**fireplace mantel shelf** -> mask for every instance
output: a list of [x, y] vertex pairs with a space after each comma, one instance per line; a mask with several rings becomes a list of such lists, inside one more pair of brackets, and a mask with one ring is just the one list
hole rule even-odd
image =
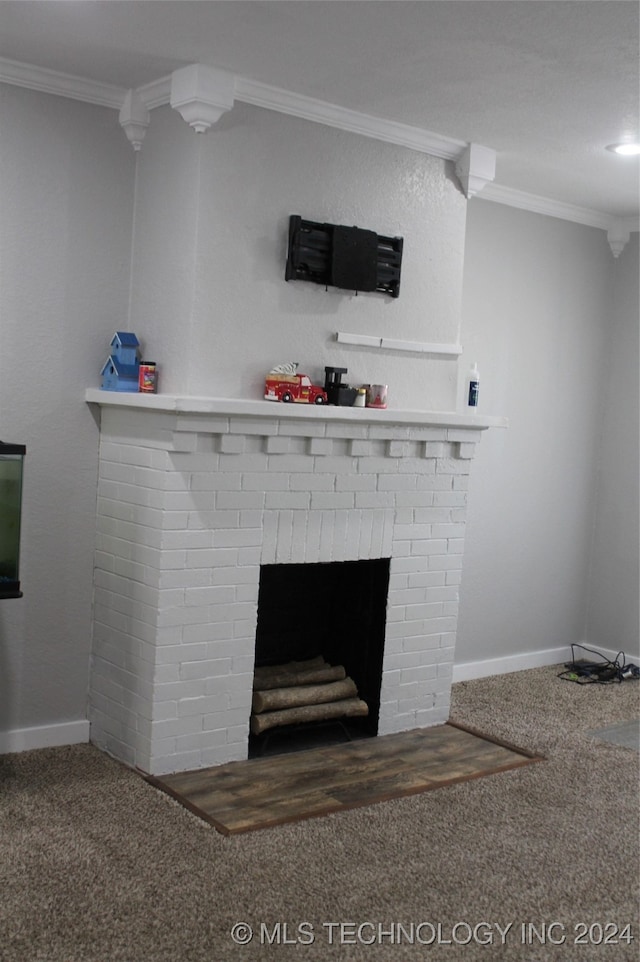
[[89, 387], [85, 394], [85, 401], [107, 407], [116, 407], [191, 415], [198, 414], [273, 419], [316, 419], [322, 421], [359, 421], [365, 423], [416, 425], [484, 430], [495, 427], [508, 427], [508, 419], [500, 416], [486, 416], [445, 412], [390, 409], [382, 410], [367, 408], [286, 404], [259, 399], [243, 399], [118, 392], [112, 392]]

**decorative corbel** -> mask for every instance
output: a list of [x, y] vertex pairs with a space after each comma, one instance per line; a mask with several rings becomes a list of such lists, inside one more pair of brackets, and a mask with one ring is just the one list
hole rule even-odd
[[611, 226], [607, 232], [607, 239], [614, 258], [618, 257], [630, 239], [630, 228], [623, 218], [613, 221]]
[[496, 152], [489, 148], [476, 144], [470, 143], [455, 163], [455, 171], [464, 193], [467, 198], [473, 197], [477, 193], [494, 180], [496, 164]]
[[227, 111], [234, 106], [235, 76], [224, 71], [201, 64], [194, 64], [174, 71], [171, 76], [170, 104], [197, 133], [204, 133]]
[[143, 142], [150, 119], [149, 111], [137, 91], [129, 89], [125, 97], [119, 115], [119, 122], [135, 151], [139, 151]]

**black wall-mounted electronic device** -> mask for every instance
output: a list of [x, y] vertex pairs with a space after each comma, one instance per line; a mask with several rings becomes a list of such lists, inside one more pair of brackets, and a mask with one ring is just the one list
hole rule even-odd
[[393, 297], [399, 296], [403, 238], [381, 236], [372, 231], [362, 229], [303, 220], [299, 215], [291, 215], [289, 222], [289, 241], [285, 280], [304, 280], [358, 292], [373, 291], [385, 293]]

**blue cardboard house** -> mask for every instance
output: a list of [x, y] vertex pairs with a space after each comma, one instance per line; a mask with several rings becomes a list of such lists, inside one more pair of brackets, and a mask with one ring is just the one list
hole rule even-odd
[[139, 388], [138, 378], [140, 361], [139, 354], [139, 342], [135, 334], [128, 332], [115, 332], [110, 345], [111, 353], [101, 371], [103, 390], [137, 392]]

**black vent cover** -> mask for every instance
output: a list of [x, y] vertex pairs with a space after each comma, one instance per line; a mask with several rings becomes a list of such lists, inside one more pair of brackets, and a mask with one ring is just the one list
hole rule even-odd
[[289, 223], [289, 244], [285, 280], [298, 279], [355, 291], [376, 291], [398, 298], [399, 294], [403, 239], [399, 237], [384, 237], [368, 230], [303, 220], [299, 215], [291, 215]]

